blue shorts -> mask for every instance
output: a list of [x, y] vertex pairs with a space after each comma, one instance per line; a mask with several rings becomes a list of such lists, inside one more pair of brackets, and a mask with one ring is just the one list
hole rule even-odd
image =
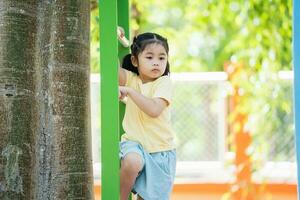
[[132, 141], [125, 141], [120, 143], [120, 158], [123, 159], [127, 154], [132, 152], [137, 153], [142, 157], [144, 165], [142, 170], [138, 176], [133, 187], [132, 191], [137, 194], [145, 200], [169, 200], [172, 191], [175, 174], [176, 164], [176, 151], [174, 150], [152, 153], [146, 152], [140, 144]]

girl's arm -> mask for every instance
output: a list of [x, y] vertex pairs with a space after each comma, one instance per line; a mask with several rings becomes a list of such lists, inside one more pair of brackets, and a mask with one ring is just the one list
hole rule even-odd
[[118, 74], [119, 80], [119, 84], [120, 86], [124, 86], [126, 83], [126, 73], [125, 69], [120, 66], [120, 63], [119, 66]]
[[126, 96], [130, 97], [137, 106], [145, 113], [151, 117], [155, 118], [159, 116], [162, 112], [168, 105], [168, 102], [165, 100], [161, 98], [150, 98], [146, 97], [133, 89], [129, 87], [119, 86], [120, 94], [119, 98], [122, 99]]
[[[125, 37], [125, 32], [123, 28], [119, 26], [117, 28], [117, 33], [119, 41], [120, 41], [125, 47], [129, 47], [129, 44], [128, 40]], [[126, 83], [126, 74], [125, 69], [123, 69], [120, 65], [120, 61], [119, 63], [119, 70], [118, 74], [119, 78], [119, 85], [124, 86]], [[126, 43], [128, 43], [128, 44], [124, 45]]]

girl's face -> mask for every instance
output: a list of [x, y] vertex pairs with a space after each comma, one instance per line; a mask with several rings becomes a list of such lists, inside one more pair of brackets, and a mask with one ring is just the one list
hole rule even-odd
[[144, 83], [148, 82], [153, 81], [160, 77], [164, 74], [167, 65], [168, 57], [167, 53], [164, 47], [160, 44], [156, 43], [152, 43], [152, 44], [147, 45], [145, 49], [138, 55], [138, 59], [136, 61], [136, 57], [132, 57], [132, 63], [138, 68], [139, 76], [143, 82]]

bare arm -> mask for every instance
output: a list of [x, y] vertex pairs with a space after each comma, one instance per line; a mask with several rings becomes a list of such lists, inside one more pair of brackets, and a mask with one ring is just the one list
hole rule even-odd
[[125, 69], [123, 69], [119, 64], [118, 78], [119, 76], [119, 84], [120, 86], [124, 86], [126, 83], [126, 73]]
[[121, 86], [119, 87], [121, 95], [120, 97], [121, 99], [125, 96], [127, 96], [132, 99], [137, 106], [145, 113], [151, 117], [155, 118], [159, 116], [162, 112], [168, 105], [167, 101], [161, 98], [150, 98], [146, 97], [133, 89], [129, 87], [123, 87]]
[[[126, 83], [126, 73], [125, 69], [122, 68], [120, 64], [120, 61], [119, 63], [119, 68], [118, 66], [119, 70], [118, 74], [119, 78], [119, 85], [124, 86]], [[119, 39], [124, 37], [125, 33], [124, 29], [122, 27], [118, 26], [117, 29], [118, 33], [118, 37]], [[126, 46], [128, 47], [127, 44]]]

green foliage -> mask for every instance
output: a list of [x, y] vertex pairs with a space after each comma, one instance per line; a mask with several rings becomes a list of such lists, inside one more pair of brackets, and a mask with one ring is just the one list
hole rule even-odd
[[[188, 0], [152, 0], [144, 1], [132, 0], [132, 11], [131, 28], [133, 34], [148, 31], [157, 32], [167, 37], [169, 41], [171, 49], [171, 53], [170, 57], [173, 71], [223, 71], [223, 65], [225, 61], [241, 61], [255, 71], [259, 70], [264, 66], [273, 71], [285, 69], [291, 69], [291, 37], [292, 33], [291, 24], [291, 1], [271, 0], [267, 1], [261, 0], [244, 1], [242, 0], [235, 1], [223, 0], [218, 1]], [[97, 58], [97, 44], [99, 40], [98, 23], [96, 19], [98, 15], [98, 8], [91, 11], [92, 57], [92, 71], [94, 71]]]
[[91, 71], [92, 73], [96, 73], [99, 72], [100, 61], [99, 58], [99, 10], [97, 6], [96, 8], [95, 8], [91, 10], [90, 18], [91, 20], [90, 31], [91, 45], [90, 43], [91, 57], [90, 61]]
[[224, 0], [213, 1], [189, 0], [155, 0], [144, 2], [133, 0], [133, 4], [136, 4], [140, 14], [137, 18], [132, 19], [134, 24], [139, 24], [139, 26], [132, 27], [139, 30], [139, 32], [148, 31], [158, 32], [164, 35], [169, 39], [171, 47], [171, 62], [173, 71], [222, 71], [224, 62], [229, 60], [243, 62], [254, 70], [259, 70], [263, 64], [268, 66], [271, 70], [287, 69], [291, 69], [291, 53], [290, 49], [291, 41], [291, 1], [271, 0], [270, 1], [258, 0], [247, 1], [241, 0], [234, 1]]

